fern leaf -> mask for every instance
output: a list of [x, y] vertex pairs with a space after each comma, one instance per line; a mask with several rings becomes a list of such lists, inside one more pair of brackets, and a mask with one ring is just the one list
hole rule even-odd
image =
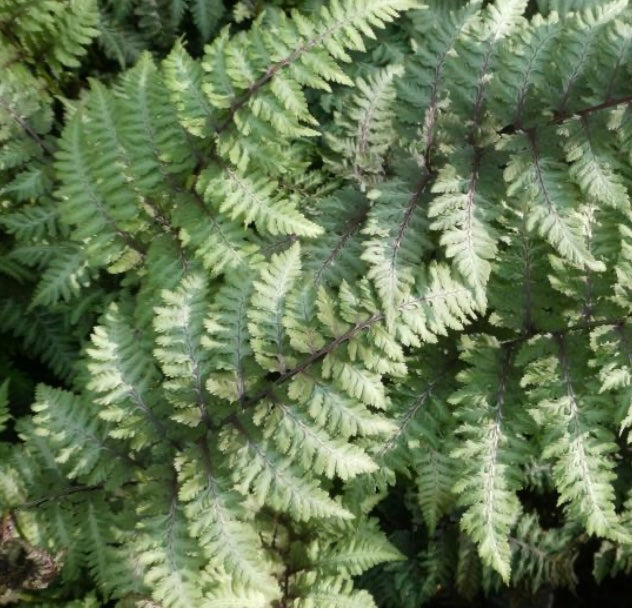
[[457, 406], [461, 424], [457, 431], [463, 439], [461, 444], [454, 452], [455, 458], [463, 460], [467, 468], [455, 487], [461, 503], [468, 508], [460, 524], [477, 545], [483, 561], [494, 568], [507, 583], [511, 573], [510, 530], [521, 508], [516, 493], [521, 485], [520, 460], [527, 452], [523, 434], [525, 429], [513, 415], [517, 392], [511, 388], [511, 351], [503, 350], [496, 339], [478, 340], [478, 345], [466, 337], [462, 357], [471, 367], [457, 377], [465, 386], [449, 400]]
[[270, 602], [264, 593], [253, 590], [240, 589], [236, 590], [229, 587], [228, 584], [223, 584], [212, 590], [206, 595], [202, 603], [205, 608], [267, 608]]
[[450, 166], [443, 169], [432, 188], [433, 192], [445, 193], [433, 200], [428, 213], [433, 220], [430, 228], [443, 231], [441, 241], [446, 250], [446, 256], [453, 259], [457, 269], [462, 275], [467, 285], [472, 287], [477, 301], [483, 309], [485, 305], [486, 288], [491, 270], [490, 262], [496, 255], [496, 233], [491, 224], [492, 207], [483, 186], [489, 187], [494, 180], [494, 174], [491, 166], [486, 164], [481, 151], [474, 151], [470, 157], [456, 161], [457, 166]]
[[[227, 122], [233, 119], [239, 131], [246, 137], [258, 120], [271, 124], [281, 135], [288, 137], [318, 134], [307, 126], [314, 121], [303, 102], [298, 86], [307, 81], [310, 86], [325, 87], [328, 80], [350, 83], [348, 79], [337, 65], [338, 60], [349, 61], [350, 57], [346, 50], [364, 50], [363, 36], [373, 37], [375, 29], [382, 28], [399, 14], [416, 5], [408, 0], [368, 0], [335, 2], [323, 7], [310, 19], [295, 11], [290, 20], [280, 15], [275, 36], [260, 35], [264, 24], [256, 23], [250, 35], [237, 37], [231, 42], [225, 36], [217, 38], [202, 64], [211, 77], [205, 85], [205, 92], [213, 104], [228, 110]], [[223, 135], [233, 149], [241, 148], [235, 140]], [[222, 132], [230, 124], [224, 123], [219, 127]], [[253, 49], [252, 58], [243, 52]], [[286, 114], [288, 106], [296, 116]]]
[[257, 412], [263, 417], [264, 427], [263, 433], [267, 440], [273, 440], [278, 451], [292, 458], [306, 470], [332, 478], [336, 475], [343, 480], [347, 480], [360, 474], [375, 471], [378, 467], [362, 449], [343, 440], [333, 437], [316, 425], [295, 406], [275, 401], [272, 404], [261, 404]]
[[422, 444], [411, 450], [412, 467], [417, 468], [415, 479], [417, 490], [417, 500], [421, 509], [425, 523], [431, 533], [434, 533], [442, 516], [449, 510], [454, 498], [451, 491], [454, 484], [455, 478], [458, 474], [456, 464], [447, 453], [447, 446], [427, 445]]
[[9, 402], [9, 380], [7, 377], [0, 386], [0, 434], [4, 430], [6, 425], [10, 419]]
[[323, 365], [323, 374], [324, 378], [330, 378], [338, 384], [340, 388], [352, 397], [367, 405], [380, 409], [385, 409], [388, 404], [385, 390], [379, 374], [372, 373], [356, 363], [348, 362], [343, 362], [330, 355], [325, 358]]
[[415, 335], [427, 342], [435, 342], [438, 335], [446, 335], [449, 329], [460, 330], [469, 319], [473, 317], [476, 306], [472, 296], [471, 291], [452, 278], [449, 269], [441, 264], [431, 263], [425, 271], [419, 277], [413, 290], [413, 296], [402, 302], [398, 307], [401, 317], [399, 335], [405, 336], [412, 335], [414, 343]]
[[[108, 479], [114, 474], [113, 478], [120, 481], [126, 474], [117, 463], [113, 463], [117, 458], [129, 464], [129, 458], [106, 441], [107, 432], [97, 418], [86, 409], [85, 401], [70, 393], [43, 385], [39, 385], [36, 391], [36, 398], [32, 408], [35, 414], [34, 420], [37, 435], [47, 438], [52, 445], [56, 461], [65, 468], [66, 475], [70, 478], [82, 477], [90, 484], [97, 484]], [[108, 453], [109, 459], [104, 457], [104, 453]]]
[[260, 269], [260, 279], [253, 283], [254, 292], [251, 301], [252, 306], [248, 313], [249, 322], [248, 326], [251, 336], [251, 345], [257, 360], [262, 367], [283, 373], [287, 367], [285, 357], [285, 332], [283, 324], [286, 297], [300, 273], [300, 247], [297, 241], [290, 249], [281, 254], [272, 256], [271, 262]]
[[206, 303], [207, 290], [203, 277], [198, 275], [191, 275], [183, 280], [175, 291], [163, 290], [163, 305], [155, 308], [154, 328], [159, 335], [156, 339], [157, 348], [154, 353], [168, 381], [163, 385], [167, 398], [177, 411], [172, 419], [194, 427], [202, 421], [210, 421], [208, 405], [204, 388], [204, 384], [207, 374], [207, 353], [201, 344]]
[[244, 520], [246, 512], [242, 505], [240, 496], [228, 488], [220, 476], [213, 473], [209, 456], [203, 447], [185, 452], [178, 457], [177, 464], [180, 486], [180, 497], [185, 503], [185, 512], [189, 521], [190, 532], [197, 540], [213, 564], [224, 569], [239, 582], [268, 596], [273, 596], [278, 593], [278, 585], [271, 576], [269, 566], [263, 557], [260, 540], [252, 526]]
[[[78, 241], [91, 240], [91, 254], [102, 262], [111, 262], [121, 255], [124, 246], [127, 245], [140, 255], [143, 251], [128, 228], [130, 220], [135, 216], [134, 199], [125, 186], [125, 181], [120, 189], [120, 181], [114, 169], [108, 169], [107, 179], [102, 176], [94, 177], [92, 170], [88, 165], [90, 158], [87, 154], [88, 146], [83, 124], [89, 120], [84, 118], [82, 111], [78, 111], [66, 127], [62, 136], [57, 158], [56, 168], [62, 184], [58, 193], [62, 201], [61, 212], [62, 220], [73, 228], [73, 235]], [[110, 156], [117, 158], [117, 149], [115, 145], [114, 150], [107, 150]], [[89, 119], [94, 124], [100, 121], [95, 117]], [[103, 191], [103, 183], [108, 186], [107, 194]]]
[[153, 589], [152, 597], [160, 603], [169, 608], [198, 606], [202, 601], [204, 591], [211, 581], [210, 577], [203, 569], [204, 560], [199, 546], [189, 535], [182, 505], [174, 495], [170, 498], [163, 496], [173, 491], [168, 484], [160, 484], [161, 490], [144, 494], [145, 501], [141, 505], [139, 512], [140, 519], [139, 528], [142, 538], [142, 554], [139, 560], [145, 569], [144, 582]]
[[[600, 422], [603, 412], [587, 410], [583, 402], [575, 372], [583, 358], [575, 343], [569, 348], [570, 340], [559, 337], [551, 342], [537, 338], [530, 347], [524, 351], [524, 362], [528, 361], [530, 352], [536, 348], [550, 352], [531, 362], [522, 381], [523, 386], [529, 387], [534, 417], [541, 426], [546, 420], [547, 428], [543, 455], [554, 462], [553, 475], [560, 496], [558, 501], [567, 507], [570, 512], [582, 520], [589, 532], [598, 536], [622, 537], [620, 526], [614, 507], [614, 492], [612, 484], [614, 464], [611, 455], [615, 449], [612, 436]], [[538, 389], [532, 388], [537, 383]]]
[[28, 308], [28, 303], [17, 301], [17, 298], [6, 298], [0, 301], [0, 330], [5, 332], [10, 330], [22, 343], [27, 352], [37, 355], [59, 377], [63, 380], [69, 380], [71, 375], [76, 374], [79, 345], [72, 324], [64, 315], [38, 307], [33, 308], [29, 313], [29, 319], [22, 318]]
[[152, 424], [156, 435], [166, 439], [166, 435], [153, 404], [156, 394], [158, 378], [157, 370], [146, 348], [138, 344], [137, 337], [116, 305], [112, 303], [103, 319], [103, 324], [96, 326], [91, 336], [91, 347], [86, 351], [89, 357], [88, 368], [91, 376], [87, 385], [88, 390], [95, 392], [97, 403], [103, 407], [98, 415], [105, 420], [118, 424], [111, 432], [112, 437], [133, 439], [134, 445], [138, 447], [147, 446], [149, 443], [142, 427], [148, 421]]
[[580, 187], [587, 197], [616, 209], [627, 210], [630, 204], [629, 197], [620, 177], [614, 172], [613, 165], [615, 158], [604, 148], [598, 148], [597, 143], [607, 143], [608, 136], [595, 134], [597, 128], [590, 126], [588, 119], [579, 122], [570, 124], [564, 128], [560, 128], [559, 133], [567, 137], [564, 144], [567, 160], [571, 165], [569, 174]]
[[367, 590], [354, 590], [352, 583], [345, 579], [333, 578], [318, 579], [316, 575], [302, 575], [298, 583], [299, 588], [303, 589], [303, 596], [292, 601], [292, 608], [375, 608], [374, 599]]
[[373, 523], [366, 523], [347, 529], [345, 536], [334, 542], [317, 540], [307, 547], [310, 568], [324, 576], [331, 573], [344, 577], [350, 577], [361, 574], [380, 563], [386, 562], [399, 561], [403, 559], [401, 553], [390, 543]]
[[[593, 366], [599, 369], [598, 375], [600, 383], [599, 395], [609, 391], [617, 395], [618, 399], [617, 405], [619, 409], [617, 417], [621, 430], [628, 429], [632, 426], [632, 393], [629, 388], [632, 381], [632, 367], [629, 359], [632, 355], [630, 347], [630, 328], [623, 325], [619, 327], [605, 326], [596, 328], [591, 335], [591, 346], [595, 355], [591, 362]], [[628, 433], [628, 440], [632, 437]]]
[[228, 168], [221, 170], [210, 167], [200, 177], [197, 188], [207, 203], [219, 203], [219, 212], [228, 216], [231, 220], [242, 219], [245, 225], [254, 222], [259, 232], [275, 235], [284, 234], [294, 234], [300, 236], [315, 237], [323, 231], [318, 225], [310, 221], [298, 211], [296, 201], [286, 197], [275, 183], [259, 173], [246, 173], [242, 170]]
[[163, 81], [162, 77], [149, 54], [144, 52], [134, 68], [124, 73], [117, 89], [118, 98], [116, 107], [120, 109], [117, 115], [111, 118], [110, 133], [129, 175], [135, 179], [133, 186], [135, 190], [141, 189], [153, 216], [157, 206], [161, 204], [154, 192], [159, 189], [170, 192], [177, 192], [178, 181], [181, 176], [191, 171], [193, 166], [193, 156], [184, 132], [172, 119], [174, 114], [171, 107], [169, 92]]
[[395, 65], [384, 68], [370, 75], [365, 79], [359, 77], [356, 81], [356, 93], [352, 98], [350, 108], [341, 110], [339, 117], [335, 115], [336, 127], [341, 134], [326, 133], [326, 139], [333, 151], [342, 158], [334, 164], [334, 169], [340, 169], [345, 175], [356, 180], [362, 187], [371, 183], [374, 176], [380, 176], [383, 172], [386, 155], [394, 140], [393, 131], [394, 117], [393, 102], [395, 98], [395, 79], [403, 73], [403, 67]]
[[428, 181], [427, 177], [422, 176], [415, 187], [408, 190], [409, 186], [393, 182], [373, 191], [377, 201], [373, 206], [363, 232], [374, 237], [364, 243], [365, 250], [361, 258], [369, 263], [368, 279], [373, 280], [385, 311], [388, 323], [392, 325], [398, 305], [410, 294], [415, 281], [415, 271], [429, 245], [423, 238], [428, 229], [427, 219], [421, 208], [422, 191]]
[[202, 344], [211, 350], [210, 357], [213, 372], [206, 384], [209, 391], [215, 395], [233, 401], [244, 396], [246, 384], [254, 362], [250, 358], [254, 354], [249, 343], [248, 320], [248, 310], [252, 288], [252, 279], [230, 279], [216, 295], [211, 314], [204, 324], [207, 334], [202, 340]]
[[577, 555], [570, 543], [568, 534], [565, 535], [564, 528], [552, 528], [543, 530], [536, 515], [532, 514], [524, 514], [516, 526], [515, 535], [510, 539], [511, 543], [513, 556], [514, 584], [523, 583], [528, 583], [534, 593], [545, 586], [574, 588], [576, 583], [574, 567]]
[[201, 89], [203, 74], [201, 67], [188, 54], [179, 40], [163, 62], [165, 77], [165, 84], [169, 90], [172, 101], [178, 111], [178, 118], [183, 127], [191, 134], [198, 137], [207, 137], [210, 133], [212, 110]]
[[90, 285], [91, 271], [82, 251], [75, 246], [65, 246], [53, 256], [48, 267], [41, 277], [34, 294], [31, 305], [52, 305], [60, 301], [67, 301], [78, 296], [84, 287]]
[[20, 208], [4, 214], [0, 217], [0, 221], [4, 226], [8, 232], [15, 236], [19, 241], [24, 242], [28, 240], [37, 241], [45, 236], [56, 236], [58, 233], [59, 217], [58, 210], [49, 204], [42, 204], [29, 207]]
[[58, 27], [55, 40], [56, 44], [53, 51], [55, 57], [61, 65], [69, 67], [79, 67], [78, 58], [85, 54], [87, 47], [98, 34], [97, 23], [99, 14], [96, 0], [71, 0], [62, 15], [58, 17]]
[[509, 197], [526, 192], [532, 204], [528, 216], [529, 229], [537, 228], [541, 235], [565, 258], [578, 267], [585, 267], [598, 271], [603, 269], [603, 265], [594, 259], [587, 250], [585, 239], [582, 235], [579, 221], [573, 211], [578, 194], [569, 180], [565, 167], [553, 160], [541, 156], [539, 146], [535, 136], [531, 135], [527, 140], [527, 148], [526, 152], [515, 155], [505, 171], [505, 179], [509, 185], [508, 190]]
[[212, 33], [217, 29], [217, 25], [224, 12], [224, 3], [220, 0], [192, 0], [189, 6], [195, 24], [200, 34], [203, 41], [208, 41], [211, 37]]
[[306, 377], [299, 374], [292, 379], [288, 391], [289, 396], [297, 401], [309, 400], [307, 410], [312, 419], [321, 427], [326, 428], [329, 433], [338, 434], [344, 438], [358, 436], [377, 436], [392, 433], [396, 428], [394, 423], [379, 414], [371, 413], [366, 406], [354, 399], [346, 395], [331, 383], [320, 381], [315, 381], [310, 377]]
[[245, 489], [251, 490], [259, 504], [265, 503], [277, 510], [286, 511], [298, 521], [324, 517], [352, 518], [352, 514], [330, 498], [326, 492], [320, 488], [312, 478], [303, 475], [288, 459], [269, 449], [264, 443], [254, 440], [244, 430], [225, 434], [226, 449], [230, 451], [234, 479]]

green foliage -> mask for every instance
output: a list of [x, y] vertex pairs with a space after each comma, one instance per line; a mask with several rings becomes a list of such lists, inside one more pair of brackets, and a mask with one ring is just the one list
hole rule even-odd
[[8, 399], [9, 385], [10, 382], [8, 378], [0, 386], [0, 430], [4, 430], [6, 424], [9, 420], [10, 416], [9, 411]]
[[575, 562], [580, 550], [595, 544], [595, 578], [632, 571], [632, 489], [629, 445], [632, 422], [632, 215], [630, 195], [632, 9], [626, 0], [454, 2], [399, 0], [238, 1], [231, 10], [218, 0], [42, 1], [0, 0], [0, 330], [6, 343], [0, 349], [0, 573], [8, 561], [12, 572], [0, 585], [0, 603], [31, 600], [40, 606], [106, 604], [178, 607], [330, 607], [415, 606], [453, 596], [469, 602], [489, 594], [515, 604], [577, 585]]

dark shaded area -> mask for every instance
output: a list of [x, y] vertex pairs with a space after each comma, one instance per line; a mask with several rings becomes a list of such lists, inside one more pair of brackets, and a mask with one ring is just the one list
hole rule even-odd
[[553, 607], [602, 607], [606, 608], [627, 607], [632, 607], [632, 593], [631, 586], [632, 580], [630, 576], [622, 575], [604, 579], [599, 585], [595, 580], [593, 574], [593, 558], [598, 546], [598, 541], [594, 540], [587, 544], [581, 549], [575, 568], [578, 579], [576, 594], [559, 589], [554, 593]]
[[[439, 524], [434, 545], [445, 552], [446, 569], [424, 565], [423, 557], [433, 548], [432, 539], [414, 508], [411, 496], [412, 482], [399, 476], [397, 485], [375, 509], [374, 514], [379, 520], [381, 527], [407, 560], [378, 566], [364, 574], [357, 584], [372, 593], [379, 607], [385, 608], [446, 607], [498, 607], [503, 608], [526, 607], [567, 607], [576, 608], [591, 607], [620, 608], [632, 606], [631, 577], [623, 574], [605, 578], [598, 584], [593, 573], [593, 562], [602, 542], [598, 539], [576, 539], [578, 553], [574, 567], [577, 582], [574, 588], [543, 586], [535, 591], [523, 584], [508, 587], [499, 585], [497, 589], [486, 594], [480, 587], [480, 578], [471, 580], [475, 589], [473, 595], [465, 596], [456, 585], [455, 578], [458, 553], [459, 522], [457, 518], [444, 518]], [[534, 490], [525, 490], [519, 493], [525, 510], [538, 513], [543, 529], [560, 528], [563, 524], [563, 513], [556, 504], [556, 494], [548, 492], [539, 493]]]

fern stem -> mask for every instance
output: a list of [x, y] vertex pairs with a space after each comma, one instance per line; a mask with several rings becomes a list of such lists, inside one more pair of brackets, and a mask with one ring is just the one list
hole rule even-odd
[[50, 155], [53, 155], [55, 150], [52, 148], [44, 141], [41, 138], [20, 115], [16, 113], [13, 109], [5, 100], [1, 95], [0, 97], [0, 104], [14, 121], [23, 131], [27, 135], [42, 149], [42, 151]]
[[[13, 510], [22, 510], [37, 507], [47, 502], [72, 495], [76, 493], [84, 492], [99, 491], [104, 489], [104, 483], [93, 485], [82, 485], [70, 487], [64, 490], [43, 497], [28, 501], [22, 504], [15, 506]], [[135, 483], [126, 483], [129, 484], [137, 484]]]
[[571, 112], [559, 113], [554, 116], [553, 121], [554, 124], [559, 124], [569, 120], [575, 119], [578, 116], [583, 118], [593, 113], [623, 105], [628, 105], [632, 103], [632, 95], [628, 95], [626, 96], [614, 99], [607, 99], [601, 103]]
[[409, 424], [413, 419], [419, 410], [424, 406], [431, 395], [433, 386], [437, 382], [433, 380], [428, 384], [428, 388], [422, 393], [416, 397], [414, 401], [406, 412], [397, 430], [380, 448], [374, 456], [381, 458], [394, 447], [398, 440], [404, 432]]
[[[280, 377], [276, 379], [271, 387], [267, 387], [251, 397], [246, 396], [240, 399], [240, 403], [243, 408], [251, 407], [263, 399], [270, 396], [273, 389], [272, 388], [280, 385], [292, 379], [293, 377], [309, 368], [313, 364], [322, 358], [330, 354], [342, 344], [353, 338], [354, 336], [386, 318], [385, 312], [376, 312], [361, 322], [357, 323], [345, 332], [312, 354], [304, 361], [292, 369], [283, 373]], [[408, 308], [419, 303], [431, 303], [433, 300], [433, 295], [413, 298], [406, 301], [398, 305], [396, 309], [401, 310]], [[445, 297], [457, 294], [470, 292], [466, 289], [445, 292], [442, 296]]]
[[[337, 347], [349, 340], [361, 331], [370, 327], [384, 318], [384, 313], [378, 312], [353, 326], [348, 331], [334, 339], [311, 355], [304, 361], [291, 370], [285, 372], [274, 382], [273, 386], [279, 386], [305, 370], [320, 359], [334, 351]], [[271, 388], [267, 388], [251, 397], [246, 397], [241, 405], [245, 408], [250, 407], [254, 405], [271, 394]]]
[[326, 268], [334, 262], [337, 256], [347, 243], [352, 236], [360, 229], [366, 220], [370, 208], [364, 207], [350, 218], [348, 226], [330, 251], [327, 257], [314, 276], [314, 282], [315, 286], [319, 286], [323, 275]]

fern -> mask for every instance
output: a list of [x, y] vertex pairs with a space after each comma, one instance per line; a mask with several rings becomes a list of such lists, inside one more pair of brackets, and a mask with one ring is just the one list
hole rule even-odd
[[0, 330], [6, 343], [0, 349], [0, 571], [16, 548], [31, 565], [0, 581], [0, 602], [198, 607], [329, 607], [416, 606], [452, 599], [534, 602], [577, 584], [575, 560], [595, 544], [595, 575], [601, 579], [631, 570], [630, 478], [632, 247], [630, 184], [632, 122], [629, 71], [632, 14], [626, 0], [475, 1], [331, 0], [222, 3], [216, 0], [0, 1]]
[[10, 416], [9, 411], [9, 401], [8, 397], [9, 389], [9, 385], [10, 381], [7, 379], [0, 386], [0, 430], [5, 430], [5, 425], [9, 420]]
[[526, 428], [510, 413], [517, 393], [508, 384], [511, 380], [511, 350], [501, 349], [496, 339], [480, 340], [478, 344], [465, 337], [463, 357], [471, 367], [458, 376], [465, 386], [449, 399], [458, 405], [461, 413], [458, 431], [463, 440], [452, 453], [458, 459], [473, 461], [471, 474], [467, 474], [454, 486], [460, 496], [459, 501], [468, 508], [461, 521], [463, 527], [478, 546], [483, 561], [492, 566], [507, 581], [510, 575], [511, 556], [508, 539], [510, 530], [520, 509], [520, 505], [515, 493], [521, 485], [519, 462], [529, 454], [523, 434]]

